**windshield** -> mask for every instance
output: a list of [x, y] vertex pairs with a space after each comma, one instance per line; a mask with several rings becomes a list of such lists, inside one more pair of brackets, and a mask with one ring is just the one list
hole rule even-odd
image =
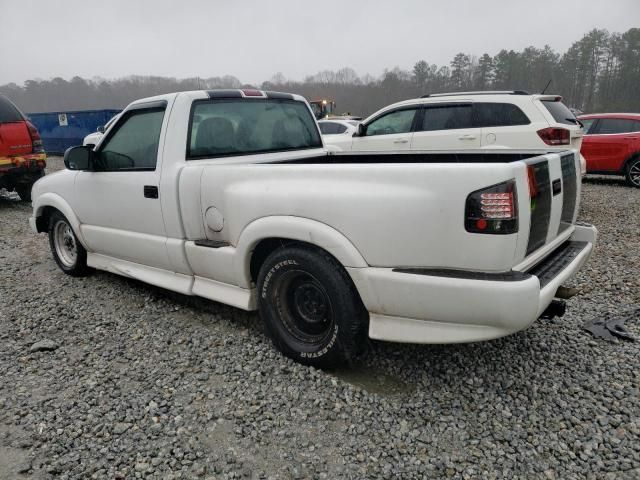
[[315, 121], [305, 103], [300, 101], [277, 99], [234, 99], [199, 100], [194, 103], [190, 123], [187, 157], [192, 158], [203, 158], [215, 156], [237, 155], [299, 149], [322, 148], [322, 142]]

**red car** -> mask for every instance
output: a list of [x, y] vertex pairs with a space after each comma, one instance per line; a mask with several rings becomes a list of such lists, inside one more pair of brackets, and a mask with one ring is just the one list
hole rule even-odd
[[15, 190], [23, 201], [31, 201], [31, 187], [36, 180], [43, 176], [46, 165], [46, 156], [40, 136], [35, 126], [31, 124], [15, 105], [5, 97], [0, 94], [0, 187], [9, 190]]
[[584, 115], [577, 117], [583, 124], [585, 133], [582, 143], [581, 152], [587, 163], [587, 173], [609, 174], [625, 176], [629, 185], [640, 188], [640, 114], [609, 113]]

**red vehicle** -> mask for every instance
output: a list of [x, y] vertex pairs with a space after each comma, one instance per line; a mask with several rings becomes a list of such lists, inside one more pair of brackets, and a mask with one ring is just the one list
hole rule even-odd
[[587, 173], [609, 174], [625, 176], [629, 185], [640, 188], [640, 114], [611, 113], [581, 115], [577, 118], [584, 124], [584, 134], [581, 150], [587, 164]]
[[46, 156], [40, 136], [35, 126], [31, 124], [15, 105], [5, 97], [0, 94], [0, 187], [9, 190], [15, 190], [23, 201], [31, 201], [31, 187], [36, 180], [43, 176], [46, 165]]

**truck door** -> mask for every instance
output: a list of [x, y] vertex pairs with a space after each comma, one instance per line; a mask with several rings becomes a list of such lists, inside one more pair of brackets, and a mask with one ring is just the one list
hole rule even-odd
[[415, 132], [413, 136], [411, 150], [454, 150], [475, 149], [480, 148], [481, 128], [475, 128], [472, 122], [472, 104], [469, 102], [457, 103], [430, 104], [424, 106], [420, 120], [417, 124]]
[[109, 132], [97, 151], [91, 171], [82, 171], [77, 175], [73, 209], [77, 212], [81, 225], [81, 229], [90, 251], [116, 258], [164, 269], [171, 269], [166, 247], [166, 236], [159, 196], [160, 168], [159, 140], [166, 121], [165, 117], [166, 101], [139, 105], [126, 111]]
[[365, 125], [365, 135], [353, 138], [352, 151], [380, 151], [407, 150], [411, 147], [412, 130], [418, 108], [414, 106], [399, 109], [384, 113]]

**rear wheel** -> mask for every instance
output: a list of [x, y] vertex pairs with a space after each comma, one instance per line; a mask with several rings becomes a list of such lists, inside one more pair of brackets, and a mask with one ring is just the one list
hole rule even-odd
[[51, 251], [56, 262], [62, 271], [72, 276], [82, 276], [90, 272], [86, 262], [87, 258], [87, 252], [78, 240], [68, 220], [59, 212], [55, 212], [50, 216], [49, 223], [49, 240]]
[[627, 183], [631, 186], [638, 188], [640, 188], [640, 155], [639, 155], [630, 160], [627, 166], [626, 175], [625, 175]]
[[258, 276], [259, 309], [267, 332], [276, 347], [283, 353], [301, 363], [323, 368], [333, 367], [351, 361], [357, 354], [365, 339], [367, 313], [347, 273], [335, 259], [322, 250], [302, 245], [293, 245], [273, 252], [264, 262]]

